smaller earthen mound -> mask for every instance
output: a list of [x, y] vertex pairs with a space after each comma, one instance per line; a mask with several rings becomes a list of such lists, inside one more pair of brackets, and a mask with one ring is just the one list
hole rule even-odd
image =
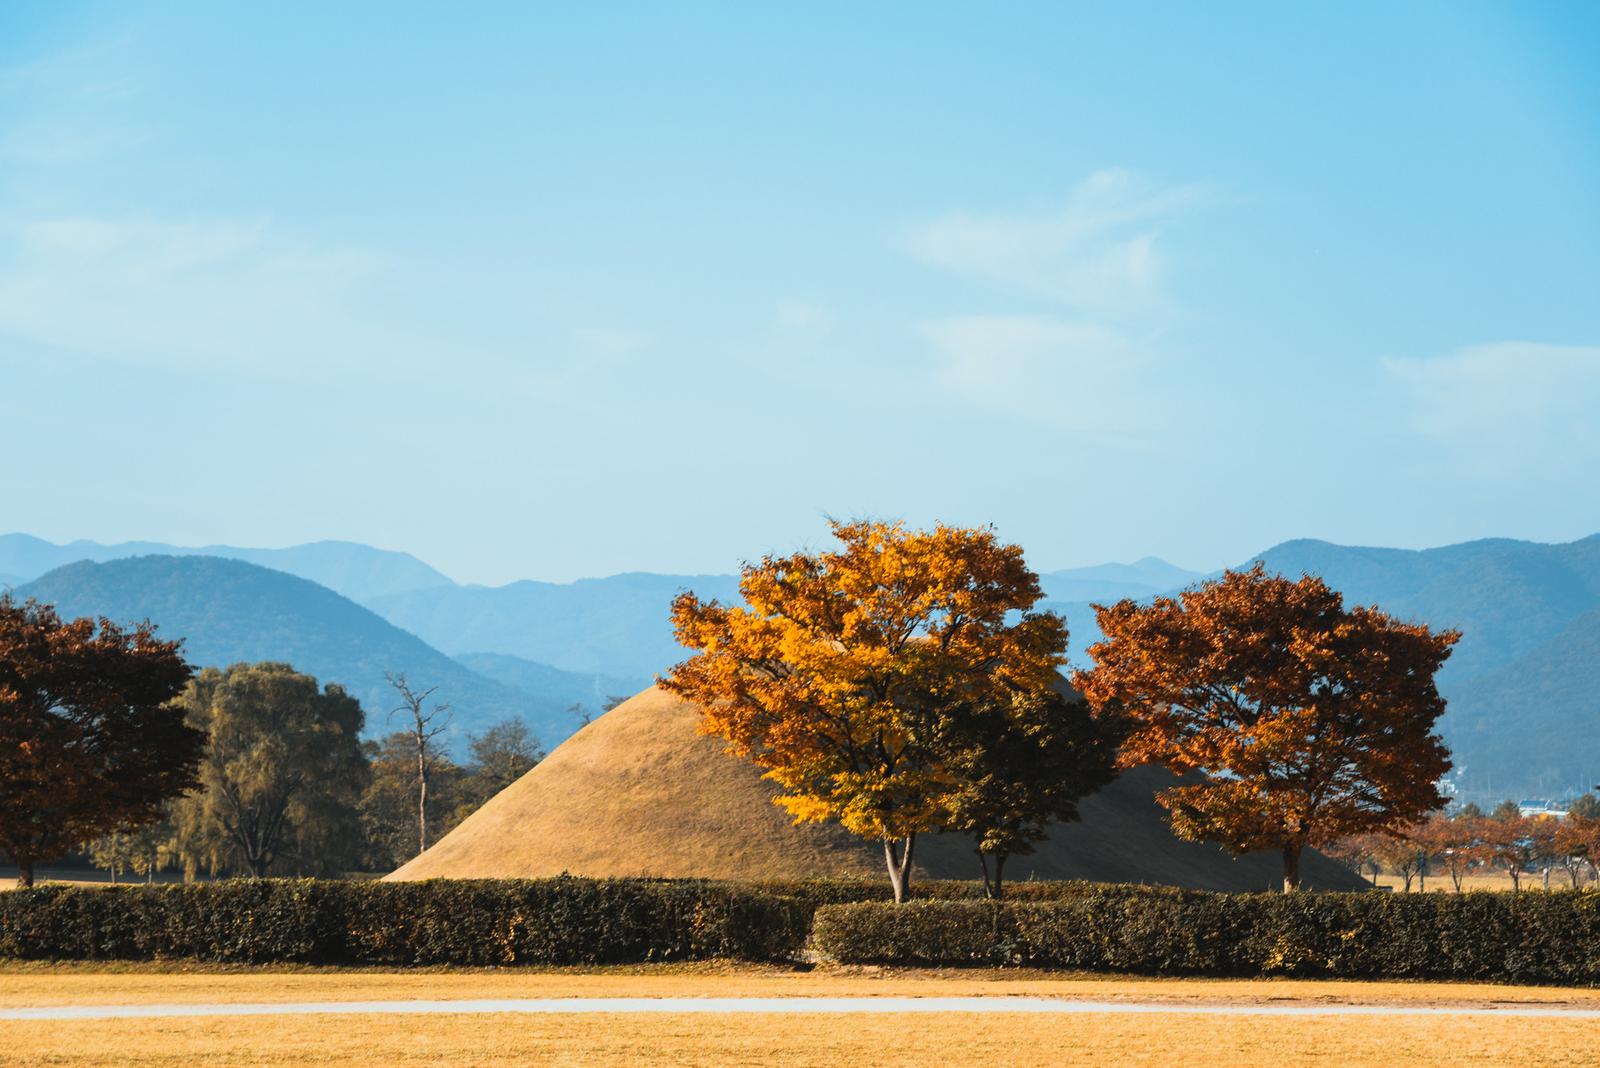
[[[539, 877], [566, 874], [596, 877], [635, 876], [729, 879], [767, 879], [854, 876], [876, 878], [884, 876], [881, 846], [855, 838], [833, 825], [793, 825], [785, 811], [771, 802], [776, 789], [749, 762], [726, 754], [721, 740], [698, 734], [699, 708], [653, 686], [590, 724], [420, 856], [393, 873], [389, 879]], [[1083, 822], [1058, 826], [1031, 856], [1013, 858], [1006, 871], [1009, 879], [1084, 879], [1165, 884], [1218, 890], [1273, 889], [1282, 883], [1278, 857], [1256, 854], [1234, 860], [1217, 848], [1174, 839], [1152, 794], [1175, 780], [1160, 768], [1134, 769], [1081, 805]], [[977, 857], [967, 836], [929, 834], [918, 839], [915, 868], [921, 877], [975, 879], [979, 873]], [[1317, 854], [1302, 861], [1302, 878], [1311, 888], [1358, 889], [1364, 884], [1349, 870]]]

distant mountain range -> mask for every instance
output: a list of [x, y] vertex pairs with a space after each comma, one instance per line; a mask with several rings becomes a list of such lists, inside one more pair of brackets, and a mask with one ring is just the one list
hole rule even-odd
[[698, 576], [629, 573], [562, 584], [522, 581], [499, 587], [467, 586], [437, 587], [375, 597], [366, 602], [379, 614], [452, 654], [479, 651], [501, 652], [572, 671], [651, 678], [687, 655], [674, 639], [668, 621], [669, 604], [679, 591], [690, 588], [702, 596], [726, 600], [738, 597], [738, 584], [735, 576]]
[[1132, 564], [1115, 563], [1062, 570], [1041, 574], [1040, 580], [1047, 599], [1056, 602], [1086, 602], [1148, 597], [1179, 588], [1204, 578], [1206, 573], [1188, 571], [1154, 557], [1146, 557]]
[[[595, 708], [607, 697], [632, 692], [685, 655], [672, 638], [666, 615], [668, 602], [682, 588], [725, 600], [737, 598], [736, 576], [632, 573], [562, 584], [527, 581], [497, 587], [461, 586], [412, 556], [334, 541], [272, 551], [213, 547], [178, 552], [264, 563], [346, 594], [342, 607], [298, 592], [289, 607], [251, 614], [249, 597], [206, 573], [167, 565], [113, 572], [119, 581], [102, 590], [83, 570], [37, 580], [39, 569], [76, 559], [112, 559], [150, 550], [150, 543], [52, 545], [24, 535], [0, 536], [0, 583], [9, 581], [70, 611], [154, 618], [167, 632], [187, 634], [193, 654], [230, 659], [282, 656], [323, 677], [348, 683], [374, 710], [387, 708], [380, 661], [414, 659], [419, 677], [431, 669], [459, 692], [443, 694], [477, 722], [497, 718], [505, 707], [525, 708], [548, 745], [567, 735], [577, 721], [561, 711], [577, 701]], [[1600, 535], [1561, 545], [1493, 539], [1422, 551], [1351, 547], [1310, 540], [1289, 541], [1241, 562], [1264, 561], [1273, 572], [1319, 574], [1355, 603], [1373, 603], [1398, 616], [1464, 632], [1440, 679], [1451, 706], [1442, 728], [1456, 755], [1458, 788], [1475, 799], [1551, 795], [1600, 783], [1600, 569]], [[1208, 577], [1148, 557], [1135, 563], [1063, 570], [1040, 576], [1048, 607], [1069, 620], [1074, 663], [1097, 637], [1091, 602], [1156, 596]]]
[[278, 549], [244, 548], [218, 545], [190, 548], [155, 542], [128, 542], [109, 544], [79, 540], [61, 546], [23, 533], [0, 535], [0, 585], [19, 585], [60, 566], [84, 560], [99, 562], [148, 555], [220, 557], [241, 560], [308, 579], [361, 603], [372, 597], [435, 586], [454, 586], [451, 579], [409, 554], [373, 548], [363, 544], [338, 541], [324, 541]]
[[198, 666], [224, 666], [240, 661], [281, 660], [328, 682], [338, 682], [359, 699], [367, 713], [368, 734], [378, 735], [392, 729], [386, 713], [398, 703], [383, 675], [402, 671], [416, 685], [438, 687], [437, 698], [452, 705], [452, 737], [456, 743], [504, 718], [523, 717], [545, 745], [555, 745], [576, 729], [580, 721], [566, 710], [577, 701], [597, 711], [608, 692], [620, 686], [638, 688], [643, 682], [603, 680], [536, 665], [538, 688], [532, 693], [517, 686], [515, 670], [477, 672], [341, 595], [308, 580], [233, 559], [209, 557], [144, 556], [101, 563], [82, 561], [57, 568], [15, 590], [17, 595], [51, 603], [65, 616], [101, 615], [127, 622], [151, 619], [164, 637], [183, 637], [186, 657]]

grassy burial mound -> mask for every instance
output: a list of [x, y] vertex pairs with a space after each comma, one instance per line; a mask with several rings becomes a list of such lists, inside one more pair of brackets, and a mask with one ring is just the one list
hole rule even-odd
[[[693, 705], [652, 686], [589, 725], [420, 856], [390, 875], [390, 879], [539, 877], [559, 875], [739, 879], [832, 877], [884, 878], [882, 849], [830, 825], [796, 825], [771, 800], [776, 790], [751, 764], [725, 753], [721, 740], [698, 734], [699, 710]], [[1152, 794], [1174, 780], [1158, 768], [1139, 768], [1082, 802], [1082, 823], [1061, 826], [1029, 856], [1014, 858], [1014, 877], [1155, 883], [1216, 890], [1260, 890], [1277, 887], [1281, 877], [1277, 855], [1251, 855], [1236, 860], [1215, 847], [1174, 839]], [[921, 878], [978, 879], [979, 862], [966, 836], [932, 834], [918, 838], [915, 870]], [[1364, 884], [1349, 870], [1317, 854], [1304, 862], [1304, 878], [1312, 888], [1358, 889]]]

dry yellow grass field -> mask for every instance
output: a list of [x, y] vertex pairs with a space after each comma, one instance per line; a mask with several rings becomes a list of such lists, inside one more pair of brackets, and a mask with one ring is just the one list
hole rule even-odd
[[[1503, 872], [1471, 873], [1462, 879], [1462, 891], [1493, 891], [1510, 892], [1514, 889], [1510, 877]], [[1424, 886], [1414, 878], [1410, 892], [1455, 893], [1455, 886], [1447, 874], [1429, 875]], [[1377, 884], [1396, 892], [1404, 892], [1404, 881], [1400, 876], [1380, 875]], [[1558, 870], [1551, 873], [1550, 889], [1569, 889], [1573, 885], [1565, 871]], [[1521, 889], [1541, 889], [1543, 885], [1542, 877], [1537, 875], [1527, 875], [1522, 878]], [[1584, 880], [1580, 886], [1593, 885]]]
[[1523, 1003], [1600, 1009], [1600, 990], [1487, 984], [1270, 979], [1162, 979], [1004, 969], [884, 969], [860, 967], [821, 967], [805, 970], [776, 966], [722, 963], [620, 966], [606, 968], [408, 969], [231, 966], [136, 963], [110, 964], [10, 964], [0, 964], [0, 1008], [30, 1006], [350, 1000], [585, 997], [894, 996], [1054, 996], [1086, 1000], [1184, 1003], [1324, 1003], [1485, 1006]]
[[850, 1064], [883, 1066], [944, 1064], [955, 1058], [1006, 1066], [1224, 1064], [1232, 1068], [1266, 1065], [1345, 1065], [1382, 1062], [1467, 1065], [1592, 1061], [1600, 1052], [1600, 1027], [1591, 1020], [1372, 1017], [1287, 1019], [1163, 1015], [1070, 1017], [996, 1014], [814, 1016], [600, 1015], [552, 1016], [339, 1016], [0, 1023], [0, 1060], [15, 1064], [81, 1066], [293, 1065], [298, 1066], [415, 1065], [574, 1065], [616, 1068], [641, 1064], [804, 1068]]
[[[813, 1015], [330, 1015], [0, 1022], [0, 1062], [51, 1065], [457, 1065], [741, 1065], [789, 1068], [857, 1062], [886, 1065], [942, 1063], [958, 1048], [989, 1063], [1027, 1066], [1081, 1063], [1162, 1065], [1200, 1060], [1243, 1066], [1365, 1063], [1377, 1058], [1420, 1058], [1424, 1063], [1503, 1064], [1513, 1051], [1519, 1060], [1591, 1060], [1600, 1053], [1600, 1024], [1593, 1020], [1383, 1016], [1288, 1018], [1194, 1016], [1179, 1014], [1055, 1016], [999, 1013]], [[1339, 1003], [1483, 1008], [1515, 1004], [1600, 1009], [1600, 991], [1487, 985], [1276, 980], [1166, 980], [1003, 971], [934, 971], [819, 968], [812, 971], [724, 964], [578, 969], [467, 970], [267, 969], [126, 965], [0, 965], [0, 1006], [604, 996], [1053, 996], [1107, 1002], [1304, 1005]]]

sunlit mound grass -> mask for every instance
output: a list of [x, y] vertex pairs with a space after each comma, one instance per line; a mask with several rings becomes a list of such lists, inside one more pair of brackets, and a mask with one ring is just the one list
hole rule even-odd
[[[644, 876], [752, 880], [846, 877], [886, 880], [881, 846], [856, 839], [834, 826], [796, 825], [772, 800], [776, 788], [751, 764], [727, 754], [721, 740], [701, 735], [696, 707], [652, 686], [586, 727], [422, 855], [395, 872], [396, 879], [580, 876]], [[1015, 858], [1007, 868], [1008, 879], [1087, 879], [1110, 882], [1159, 883], [1218, 890], [1273, 889], [1282, 884], [1278, 857], [1257, 854], [1236, 860], [1214, 847], [1175, 840], [1152, 794], [1173, 780], [1161, 769], [1140, 767], [1082, 804], [1082, 823], [1058, 827], [1032, 856]], [[969, 838], [928, 833], [917, 840], [916, 868], [921, 878], [978, 879], [981, 870]], [[1358, 890], [1362, 884], [1347, 868], [1315, 855], [1302, 864], [1308, 886]]]

